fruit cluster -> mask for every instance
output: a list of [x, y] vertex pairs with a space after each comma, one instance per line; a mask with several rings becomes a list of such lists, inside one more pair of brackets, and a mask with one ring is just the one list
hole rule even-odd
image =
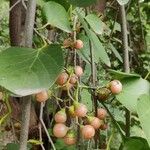
[[76, 68], [70, 68], [70, 69], [67, 73], [67, 71], [62, 72], [57, 79], [56, 83], [60, 86], [61, 86], [63, 90], [68, 90], [72, 88], [77, 82], [79, 77], [81, 77], [83, 75], [83, 71], [82, 67], [78, 66], [74, 67]]
[[[63, 139], [65, 144], [70, 145], [76, 144], [77, 138], [76, 132], [78, 124], [80, 126], [81, 134], [83, 139], [92, 139], [94, 136], [96, 132], [95, 131], [99, 129], [102, 130], [106, 130], [108, 127], [106, 123], [105, 123], [107, 115], [107, 111], [103, 108], [98, 108], [96, 113], [97, 115], [95, 116], [88, 113], [88, 111], [87, 106], [82, 103], [80, 103], [76, 100], [72, 98], [71, 106], [66, 106], [62, 109], [57, 112], [54, 116], [55, 123], [53, 129], [53, 135], [57, 138], [61, 138]], [[78, 86], [78, 78], [79, 78], [83, 75], [83, 71], [82, 67], [78, 66], [73, 67], [75, 68], [70, 68], [62, 72], [58, 77], [56, 81], [56, 83], [62, 90], [66, 90], [69, 91], [72, 87], [77, 86]], [[120, 93], [122, 90], [122, 86], [121, 82], [117, 80], [113, 80], [105, 87], [98, 88], [96, 91], [96, 96], [98, 100], [104, 101], [109, 98], [110, 95], [113, 94], [115, 95]], [[36, 100], [40, 102], [45, 102], [48, 98], [48, 93], [45, 91], [39, 92], [41, 93], [36, 94]], [[80, 118], [80, 125], [79, 123], [69, 124], [68, 125], [67, 120], [72, 120], [75, 118]]]
[[[81, 134], [84, 140], [85, 139], [89, 139], [93, 138], [95, 134], [95, 130], [100, 129], [104, 130], [108, 127], [107, 126], [104, 122], [105, 119], [107, 115], [107, 111], [105, 109], [101, 108], [97, 109], [97, 117], [87, 115], [88, 111], [87, 107], [83, 104], [78, 102], [74, 102], [72, 106], [68, 107], [68, 112], [69, 118], [73, 119], [73, 118], [77, 117], [82, 118], [83, 121], [82, 124], [79, 124], [81, 130]], [[53, 128], [53, 133], [55, 137], [59, 138], [63, 138], [65, 144], [70, 145], [72, 145], [76, 143], [76, 135], [75, 128], [73, 131], [72, 127], [68, 127], [66, 126], [67, 116], [65, 109], [62, 109], [55, 114], [54, 118], [56, 123], [55, 124]]]

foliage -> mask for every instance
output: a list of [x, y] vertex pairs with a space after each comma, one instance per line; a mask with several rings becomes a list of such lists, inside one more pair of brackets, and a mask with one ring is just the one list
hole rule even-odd
[[[33, 96], [33, 106], [37, 117], [42, 116], [44, 121], [45, 129], [41, 128], [42, 131], [46, 131], [46, 136], [52, 140], [52, 144], [59, 150], [73, 150], [80, 147], [82, 149], [94, 149], [97, 141], [99, 145], [95, 148], [117, 149], [128, 150], [149, 150], [150, 141], [149, 122], [150, 113], [149, 109], [150, 87], [149, 81], [150, 77], [149, 73], [149, 45], [150, 25], [147, 24], [149, 17], [147, 13], [149, 2], [128, 2], [128, 0], [119, 0], [112, 2], [107, 0], [104, 13], [97, 12], [96, 5], [99, 5], [96, 0], [37, 0], [37, 17], [36, 15], [33, 43], [33, 48], [11, 47], [9, 43], [8, 14], [8, 7], [5, 11], [5, 6], [8, 6], [8, 1], [3, 0], [0, 11], [3, 17], [0, 18], [1, 23], [0, 28], [0, 95], [0, 107], [0, 120], [3, 124], [2, 129], [6, 130], [9, 125], [9, 130], [14, 130], [18, 134], [18, 128], [15, 121], [20, 119], [19, 118], [14, 110], [19, 110], [13, 106], [18, 102], [9, 104], [9, 98], [22, 96], [35, 95], [41, 91], [46, 90], [49, 98], [46, 103], [40, 103], [44, 105], [44, 111], [38, 107], [36, 97]], [[52, 129], [55, 123], [55, 113], [64, 107], [67, 114], [67, 121], [66, 125], [76, 132], [75, 137], [81, 136], [76, 145], [70, 146], [66, 145], [63, 138], [55, 138]], [[98, 108], [103, 108], [107, 110], [108, 116], [103, 120], [103, 124], [110, 126], [104, 130], [96, 130], [97, 140], [93, 139], [88, 141], [84, 139], [79, 131], [79, 126], [81, 127], [88, 122], [86, 117], [95, 115]], [[124, 58], [123, 47], [121, 39], [122, 35], [121, 24], [119, 18], [119, 13], [118, 6], [126, 4], [126, 8], [128, 25], [129, 49], [130, 65], [131, 73], [127, 73], [123, 72]], [[81, 118], [76, 116], [76, 119], [69, 114], [69, 109], [71, 105], [76, 109], [80, 102], [87, 107], [88, 111], [85, 117]], [[42, 139], [37, 138], [35, 133], [32, 138], [29, 131], [28, 149], [48, 143], [44, 133]], [[111, 84], [110, 80], [118, 80], [122, 83], [123, 89], [121, 93], [115, 95], [110, 89]], [[130, 110], [131, 114], [130, 130], [131, 136], [125, 137], [127, 127], [125, 115], [126, 109]], [[76, 65], [81, 66], [84, 71], [83, 76], [78, 76], [76, 82], [70, 84], [71, 77], [76, 74]], [[6, 145], [6, 149], [11, 150], [18, 149], [19, 145], [12, 141]], [[77, 38], [83, 42], [83, 46], [80, 50], [75, 47]], [[68, 75], [61, 80], [62, 84], [58, 84], [58, 77], [63, 71]], [[107, 90], [108, 95], [104, 92], [100, 92], [105, 100], [98, 99], [98, 90], [102, 91]], [[35, 125], [38, 129], [39, 136], [39, 126], [43, 125], [40, 117], [40, 122]], [[17, 116], [14, 121], [10, 120], [15, 116]], [[13, 114], [10, 115], [11, 110], [10, 107], [11, 105]]]

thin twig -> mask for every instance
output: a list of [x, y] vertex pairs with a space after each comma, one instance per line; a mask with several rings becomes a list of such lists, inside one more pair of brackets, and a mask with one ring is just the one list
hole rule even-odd
[[43, 120], [43, 113], [44, 103], [41, 103], [40, 110], [40, 121], [48, 138], [48, 139], [52, 146], [53, 150], [56, 150], [55, 146], [50, 136], [45, 124]]
[[[96, 74], [96, 65], [94, 61], [94, 53], [91, 41], [90, 41], [89, 45], [90, 43], [90, 53], [91, 57], [90, 55], [91, 61], [91, 70], [92, 82], [92, 86], [94, 86], [95, 88], [96, 84], [97, 77]], [[93, 101], [94, 105], [95, 116], [97, 116], [97, 111], [98, 105], [97, 98], [96, 100], [94, 96], [92, 92], [91, 97]], [[98, 146], [98, 141], [99, 137], [98, 139], [100, 132], [98, 129], [95, 135], [95, 148], [99, 147]]]
[[147, 48], [147, 47], [145, 38], [144, 33], [142, 22], [142, 20], [140, 8], [140, 4], [139, 0], [137, 1], [138, 5], [138, 7], [137, 5], [138, 9], [139, 21], [141, 33], [141, 37], [140, 41], [142, 39], [144, 46], [145, 51]]
[[[42, 127], [40, 122], [39, 124], [39, 134], [40, 142], [42, 142]], [[40, 144], [40, 145], [42, 149], [43, 150], [45, 150], [44, 145], [43, 147], [43, 143]], [[42, 113], [44, 112], [40, 111], [40, 115], [41, 116], [42, 115], [43, 117], [43, 114], [41, 114]]]
[[[73, 30], [73, 36], [74, 44], [76, 41], [76, 30], [77, 18], [78, 18], [77, 15], [74, 17]], [[74, 50], [74, 66], [76, 66], [77, 58], [77, 53], [75, 48]]]
[[26, 10], [27, 8], [27, 7], [24, 1], [25, 0], [18, 0], [17, 2], [12, 5], [9, 9], [9, 11], [12, 11], [15, 7], [16, 6], [21, 2], [22, 2], [22, 4]]
[[9, 10], [10, 11], [12, 11], [13, 8], [23, 0], [19, 0], [11, 6]]

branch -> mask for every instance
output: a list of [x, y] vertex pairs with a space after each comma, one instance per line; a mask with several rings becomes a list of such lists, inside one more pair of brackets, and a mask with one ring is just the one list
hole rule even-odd
[[[39, 124], [39, 134], [40, 142], [42, 142], [42, 127], [40, 122]], [[40, 145], [42, 149], [43, 150], [45, 150], [44, 145], [43, 147], [43, 143], [40, 144]], [[40, 111], [40, 113], [41, 113], [41, 112]]]
[[40, 112], [40, 121], [48, 138], [48, 139], [52, 146], [53, 150], [56, 150], [55, 146], [50, 136], [45, 124], [43, 120], [43, 111], [44, 103], [41, 103]]
[[31, 103], [31, 96], [26, 96], [28, 97], [23, 97], [22, 100], [23, 101], [22, 106], [22, 119], [21, 126], [20, 141], [20, 149], [18, 150], [26, 150], [27, 148], [27, 142], [28, 138], [29, 126], [30, 115]]
[[[90, 43], [90, 52], [91, 64], [91, 68], [92, 82], [92, 86], [94, 86], [95, 88], [96, 84], [97, 77], [96, 74], [96, 65], [94, 61], [94, 53], [91, 41], [90, 41], [89, 45]], [[94, 103], [95, 116], [97, 116], [97, 112], [98, 104], [97, 100], [93, 94], [94, 93], [92, 93], [91, 97]], [[97, 150], [98, 142], [98, 138], [100, 133], [98, 132], [100, 132], [98, 129], [95, 135], [95, 147]]]
[[[123, 56], [124, 68], [124, 72], [128, 73], [130, 72], [129, 57], [128, 42], [128, 37], [127, 32], [128, 34], [127, 27], [127, 23], [126, 16], [125, 7], [124, 5], [120, 5], [121, 21], [122, 27], [121, 25], [122, 34], [122, 38], [123, 50], [124, 58]], [[129, 137], [130, 135], [130, 111], [126, 109], [126, 115], [125, 113], [126, 121], [126, 129], [125, 127], [126, 131], [126, 136]]]
[[[23, 97], [22, 110], [23, 110], [22, 113], [22, 124], [20, 136], [20, 146], [19, 150], [27, 150], [27, 144], [29, 128], [30, 115], [31, 103], [31, 96], [25, 96], [27, 97]], [[36, 8], [36, 0], [28, 0], [27, 11], [26, 10], [26, 15], [24, 37], [24, 47], [32, 47], [32, 43], [33, 33], [34, 23]]]
[[138, 9], [139, 21], [141, 33], [141, 38], [143, 42], [144, 45], [144, 49], [147, 50], [146, 40], [145, 39], [143, 27], [142, 22], [142, 18], [140, 8], [140, 4], [139, 0], [137, 1], [138, 5], [138, 7], [137, 5]]

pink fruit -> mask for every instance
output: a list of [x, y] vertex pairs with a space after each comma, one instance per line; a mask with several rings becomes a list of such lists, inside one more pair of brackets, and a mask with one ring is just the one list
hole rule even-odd
[[68, 81], [72, 84], [75, 84], [77, 82], [78, 78], [74, 73], [70, 78], [70, 81]]
[[54, 118], [56, 123], [65, 123], [67, 119], [67, 115], [66, 114], [65, 109], [63, 109], [59, 111], [55, 114]]
[[95, 129], [90, 125], [86, 125], [81, 128], [81, 133], [84, 139], [90, 139], [94, 137], [95, 133]]
[[65, 84], [67, 81], [69, 76], [68, 75], [66, 72], [62, 72], [57, 79], [56, 83], [61, 86]]
[[85, 117], [88, 111], [86, 105], [85, 105], [81, 103], [76, 103], [75, 106], [75, 115], [79, 117]]
[[35, 96], [37, 101], [40, 102], [46, 102], [44, 101], [48, 100], [49, 97], [47, 91], [41, 91], [41, 92], [36, 94]]
[[83, 48], [83, 42], [80, 40], [76, 40], [74, 47], [77, 49], [79, 49]]
[[53, 129], [53, 133], [55, 137], [60, 138], [66, 137], [64, 136], [67, 134], [68, 128], [67, 126], [61, 123], [57, 123], [59, 124], [55, 124]]
[[105, 109], [101, 108], [100, 107], [97, 111], [97, 117], [102, 120], [106, 118], [107, 114], [107, 111]]
[[94, 129], [99, 129], [100, 127], [103, 123], [99, 118], [95, 117], [88, 117], [88, 122], [89, 120], [90, 125], [94, 127]]
[[75, 69], [75, 74], [79, 77], [81, 77], [83, 75], [83, 71], [82, 67], [78, 66], [76, 66]]
[[122, 86], [121, 82], [117, 80], [114, 80], [110, 82], [110, 89], [113, 94], [119, 94], [122, 90]]

